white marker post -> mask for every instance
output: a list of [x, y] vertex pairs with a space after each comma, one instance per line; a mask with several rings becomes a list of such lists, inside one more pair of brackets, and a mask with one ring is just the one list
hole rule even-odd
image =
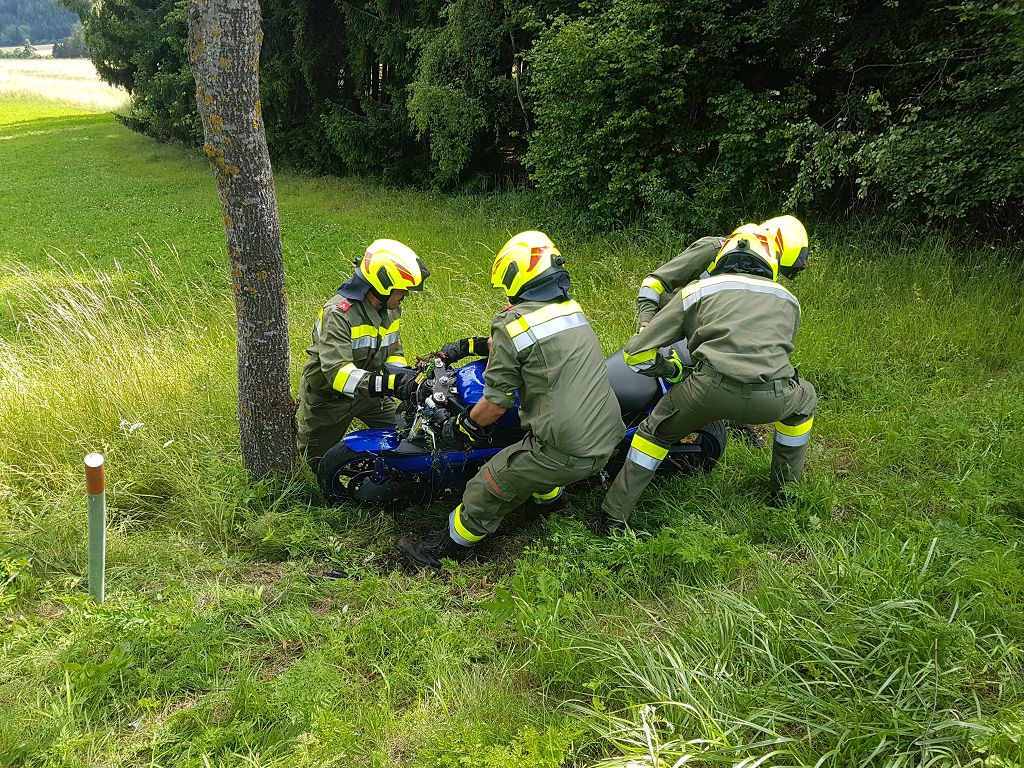
[[88, 527], [89, 549], [88, 575], [89, 591], [97, 604], [103, 604], [105, 592], [105, 534], [106, 512], [104, 461], [103, 454], [90, 453], [84, 458], [88, 499]]

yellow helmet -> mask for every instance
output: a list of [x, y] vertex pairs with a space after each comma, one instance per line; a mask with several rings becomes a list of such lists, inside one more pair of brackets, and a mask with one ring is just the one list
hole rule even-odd
[[748, 223], [737, 228], [725, 241], [707, 270], [708, 274], [714, 274], [717, 269], [744, 273], [771, 272], [765, 276], [777, 281], [779, 272], [779, 260], [773, 237], [768, 230], [759, 225]]
[[808, 235], [804, 226], [798, 219], [790, 215], [784, 215], [767, 220], [761, 226], [767, 230], [773, 238], [779, 258], [779, 272], [789, 278], [793, 278], [806, 267], [808, 262], [809, 244]]
[[368, 247], [359, 265], [359, 271], [375, 292], [385, 297], [395, 290], [422, 290], [424, 280], [430, 275], [420, 258], [409, 247], [398, 241], [389, 239], [378, 239]]
[[494, 288], [501, 288], [510, 299], [515, 298], [526, 288], [527, 284], [544, 274], [554, 267], [560, 268], [562, 263], [560, 252], [549, 238], [544, 233], [537, 231], [526, 231], [513, 236], [500, 250], [493, 263], [491, 273], [491, 283]]

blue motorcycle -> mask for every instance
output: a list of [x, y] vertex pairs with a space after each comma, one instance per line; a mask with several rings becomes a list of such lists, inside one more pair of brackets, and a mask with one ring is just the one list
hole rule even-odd
[[[440, 428], [450, 416], [469, 409], [483, 396], [485, 360], [478, 360], [454, 369], [435, 355], [418, 362], [421, 382], [413, 398], [400, 409], [397, 427], [390, 429], [364, 429], [350, 432], [321, 459], [316, 478], [328, 502], [392, 505], [426, 504], [446, 494], [459, 495], [481, 466], [503, 448], [523, 438], [517, 409], [510, 409], [493, 425], [492, 442], [488, 447], [470, 450], [443, 441]], [[668, 382], [635, 373], [626, 366], [621, 351], [606, 359], [606, 369], [628, 430], [603, 472], [612, 478], [621, 467], [637, 428], [671, 386]], [[674, 446], [660, 466], [659, 475], [684, 474], [710, 470], [723, 455], [726, 440], [724, 423], [716, 420]], [[685, 365], [690, 361], [684, 341], [674, 345]]]

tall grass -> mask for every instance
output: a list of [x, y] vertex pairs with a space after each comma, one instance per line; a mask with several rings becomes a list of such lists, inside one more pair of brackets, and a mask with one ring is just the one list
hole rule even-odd
[[[900, 540], [874, 524], [863, 523], [852, 540], [827, 537], [807, 542], [806, 561], [798, 564], [761, 557], [751, 574], [731, 585], [677, 586], [652, 604], [632, 603], [641, 620], [599, 613], [584, 604], [575, 617], [576, 628], [564, 628], [539, 643], [538, 652], [549, 654], [557, 647], [561, 668], [588, 698], [565, 705], [614, 748], [616, 755], [599, 761], [599, 766], [672, 766], [685, 764], [750, 766], [911, 766], [1019, 765], [1024, 755], [1017, 738], [1020, 712], [1002, 710], [1006, 702], [1021, 702], [1024, 691], [1019, 620], [1009, 626], [991, 611], [1003, 597], [993, 586], [973, 577], [966, 558], [944, 550], [940, 538]], [[536, 625], [536, 606], [518, 598], [518, 620], [528, 626]]]

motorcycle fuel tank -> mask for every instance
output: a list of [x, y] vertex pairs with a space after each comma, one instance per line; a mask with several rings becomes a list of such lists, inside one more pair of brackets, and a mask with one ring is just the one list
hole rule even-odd
[[[483, 375], [487, 362], [478, 360], [467, 364], [455, 370], [458, 395], [462, 402], [469, 408], [483, 397], [483, 391], [485, 385]], [[497, 422], [498, 426], [505, 430], [516, 432], [521, 429], [518, 412], [519, 400], [518, 391], [514, 396], [516, 407], [505, 412]]]

